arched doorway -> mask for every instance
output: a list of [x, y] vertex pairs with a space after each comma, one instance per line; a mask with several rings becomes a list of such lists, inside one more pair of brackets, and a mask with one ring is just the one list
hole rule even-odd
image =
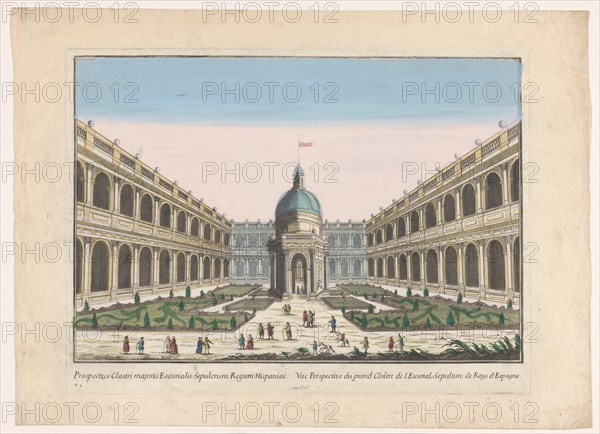
[[199, 269], [199, 264], [197, 255], [192, 255], [190, 261], [190, 280], [193, 281], [198, 281], [199, 279], [199, 272], [198, 267]]
[[474, 187], [470, 184], [466, 184], [462, 190], [462, 213], [463, 217], [469, 216], [475, 214], [476, 210], [476, 199]]
[[134, 217], [134, 194], [132, 186], [126, 183], [121, 189], [120, 196], [120, 213], [125, 216]]
[[429, 228], [437, 226], [436, 210], [435, 206], [431, 203], [426, 204], [425, 213], [425, 224], [426, 228]]
[[444, 211], [444, 222], [449, 222], [455, 220], [456, 216], [456, 211], [454, 195], [449, 194], [445, 196], [443, 205]]
[[421, 280], [420, 273], [420, 254], [417, 252], [413, 252], [411, 256], [411, 279], [414, 281], [419, 281]]
[[387, 277], [392, 279], [395, 278], [395, 261], [393, 256], [388, 256], [387, 261]]
[[493, 240], [488, 244], [487, 253], [488, 277], [488, 289], [503, 290], [506, 290], [505, 281], [505, 273], [504, 250], [502, 245], [498, 240]]
[[141, 250], [140, 254], [139, 263], [139, 287], [146, 287], [152, 285], [152, 251], [146, 247]]
[[438, 260], [437, 253], [433, 250], [428, 250], [426, 257], [426, 265], [427, 283], [431, 283], [436, 284], [438, 283]]
[[177, 282], [180, 283], [185, 281], [186, 269], [186, 259], [184, 253], [179, 253], [177, 256], [177, 265], [176, 263], [177, 271]]
[[382, 278], [384, 274], [384, 263], [382, 258], [378, 258], [377, 261], [377, 277]]
[[119, 250], [118, 263], [118, 289], [126, 289], [132, 286], [131, 282], [132, 270], [132, 256], [130, 247], [127, 245], [122, 245]]
[[214, 277], [217, 279], [221, 277], [221, 262], [220, 258], [215, 258], [214, 263]]
[[306, 294], [308, 286], [307, 273], [307, 261], [305, 256], [301, 253], [297, 253], [292, 257], [291, 266], [292, 285], [291, 286], [292, 293], [299, 293]]
[[498, 207], [502, 205], [502, 187], [501, 180], [498, 174], [492, 171], [486, 178], [485, 187], [486, 205], [486, 209], [492, 209]]
[[406, 281], [408, 278], [408, 268], [407, 259], [406, 255], [402, 254], [401, 254], [399, 258], [399, 276], [400, 280]]
[[451, 246], [446, 248], [444, 257], [445, 279], [446, 284], [455, 286], [458, 285], [457, 260], [457, 252], [455, 248]]
[[94, 244], [92, 251], [91, 264], [91, 282], [90, 286], [91, 292], [107, 291], [109, 288], [110, 255], [109, 249], [106, 243], [102, 241], [99, 241]]
[[171, 260], [169, 252], [167, 250], [163, 250], [160, 254], [159, 259], [159, 284], [168, 284], [170, 281], [170, 266]]
[[465, 251], [465, 255], [464, 259], [465, 263], [465, 284], [467, 287], [478, 288], [479, 286], [478, 258], [477, 247], [473, 244], [468, 244]]
[[141, 199], [140, 208], [140, 216], [141, 220], [145, 222], [152, 223], [153, 221], [153, 209], [152, 198], [149, 194], [145, 194]]
[[211, 266], [211, 262], [210, 257], [206, 256], [205, 256], [203, 260], [203, 280], [210, 280], [211, 276], [210, 277]]
[[374, 260], [373, 258], [369, 258], [368, 263], [368, 277], [374, 277], [374, 269], [375, 267]]
[[413, 211], [410, 215], [410, 229], [411, 233], [415, 233], [420, 231], [419, 230], [420, 226], [419, 215], [417, 211]]
[[110, 190], [111, 186], [109, 178], [107, 174], [101, 172], [95, 177], [93, 189], [93, 206], [107, 210], [111, 209], [110, 208]]

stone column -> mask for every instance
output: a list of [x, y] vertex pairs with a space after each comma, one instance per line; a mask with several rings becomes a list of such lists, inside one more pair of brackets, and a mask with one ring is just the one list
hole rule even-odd
[[505, 247], [504, 251], [505, 257], [505, 280], [506, 300], [513, 299], [513, 276], [512, 246], [512, 241], [510, 236], [504, 237], [505, 243]]
[[503, 203], [504, 205], [508, 205], [509, 201], [508, 174], [508, 169], [509, 163], [507, 162], [503, 164], [502, 165], [502, 185]]
[[273, 248], [270, 248], [269, 256], [270, 264], [270, 289], [275, 289], [276, 284], [275, 281], [276, 276], [275, 274], [276, 270], [275, 261], [275, 256]]
[[438, 198], [437, 204], [438, 202], [437, 213], [437, 225], [441, 225], [444, 223], [442, 217], [442, 199], [440, 198]]
[[485, 263], [484, 244], [484, 240], [477, 240], [478, 248], [479, 272], [479, 299], [482, 295], [485, 300], [486, 281], [485, 276]]
[[176, 277], [177, 267], [177, 253], [175, 249], [171, 249], [171, 286], [174, 287], [176, 286], [177, 276]]
[[133, 263], [132, 288], [132, 292], [134, 292], [138, 290], [139, 286], [139, 259], [138, 255], [139, 251], [139, 247], [138, 243], [133, 245], [134, 248], [132, 261]]
[[153, 290], [159, 287], [159, 282], [159, 248], [157, 247], [153, 247], [152, 252], [153, 250], [153, 282], [152, 284]]
[[156, 196], [154, 198], [154, 215], [155, 213], [154, 220], [154, 225], [159, 226], [160, 226], [160, 197]]
[[171, 209], [171, 228], [173, 231], [177, 231], [177, 220], [178, 208], [174, 206]]
[[421, 264], [420, 276], [421, 280], [420, 279], [421, 284], [421, 288], [424, 288], [426, 284], [426, 265], [425, 267], [426, 261], [426, 251], [422, 251], [424, 252], [420, 252]]
[[462, 218], [461, 198], [460, 189], [461, 188], [456, 188], [455, 193], [455, 203], [456, 219], [458, 219]]
[[421, 231], [425, 230], [425, 224], [423, 216], [423, 208], [422, 206], [419, 210], [419, 230]]
[[412, 284], [412, 252], [410, 252], [406, 254], [407, 256], [407, 286], [411, 286]]
[[135, 187], [135, 191], [134, 210], [134, 219], [139, 220], [140, 218], [140, 194], [141, 190], [139, 187]]
[[191, 279], [191, 255], [190, 251], [185, 253], [186, 259], [186, 260], [185, 281], [186, 285], [190, 283]]
[[284, 251], [283, 266], [283, 292], [286, 293], [292, 292], [289, 289], [289, 281], [288, 283], [289, 275], [289, 269], [288, 271], [289, 261], [286, 253]]
[[476, 181], [476, 203], [477, 213], [481, 213], [482, 211], [482, 202], [481, 181], [481, 176], [479, 176], [475, 179]]
[[112, 301], [113, 293], [118, 289], [118, 255], [119, 241], [111, 241], [112, 255], [113, 262], [112, 260], [111, 274], [112, 274], [110, 290], [110, 297]]
[[444, 270], [445, 269], [444, 252], [443, 247], [439, 246], [441, 247], [438, 247], [438, 284], [439, 292], [446, 293], [445, 281]]
[[399, 269], [399, 255], [397, 254], [395, 255], [394, 256], [394, 268], [395, 274], [394, 272], [395, 280], [399, 281], [400, 280]]
[[457, 281], [459, 290], [464, 290], [465, 286], [464, 283], [464, 266], [463, 255], [464, 243], [458, 243], [457, 248], [457, 262], [458, 260], [457, 267]]
[[89, 303], [91, 281], [90, 276], [90, 268], [91, 258], [90, 254], [91, 242], [91, 237], [83, 237], [84, 242], [82, 263], [83, 263], [82, 285], [82, 289], [83, 301], [88, 300]]
[[[315, 258], [315, 254], [314, 250], [310, 250], [310, 267], [311, 271], [310, 276], [310, 292], [315, 292], [316, 290], [316, 274], [315, 269], [316, 263]], [[307, 292], [309, 292], [308, 289], [307, 287]]]
[[323, 259], [323, 289], [325, 292], [328, 288], [327, 269], [327, 257], [324, 256]]
[[113, 212], [118, 213], [116, 214], [120, 213], [120, 198], [119, 191], [120, 179], [116, 176], [114, 176], [114, 183]]
[[87, 171], [86, 182], [86, 187], [85, 191], [86, 199], [85, 201], [88, 207], [93, 205], [93, 173], [94, 165], [90, 163], [87, 163], [86, 166]]

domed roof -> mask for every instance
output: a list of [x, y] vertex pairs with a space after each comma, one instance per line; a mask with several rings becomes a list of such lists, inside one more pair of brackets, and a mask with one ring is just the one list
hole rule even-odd
[[294, 172], [294, 187], [282, 195], [277, 204], [275, 215], [276, 218], [289, 213], [296, 213], [298, 212], [311, 213], [322, 217], [320, 203], [316, 196], [311, 192], [304, 188], [303, 182], [304, 174], [302, 167], [298, 164]]

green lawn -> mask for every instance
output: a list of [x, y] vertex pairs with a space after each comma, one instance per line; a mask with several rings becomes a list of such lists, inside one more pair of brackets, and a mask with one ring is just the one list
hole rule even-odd
[[225, 306], [226, 311], [237, 311], [239, 310], [251, 312], [255, 309], [258, 311], [265, 310], [276, 300], [270, 297], [259, 297], [255, 298], [245, 298]]
[[256, 289], [260, 287], [260, 285], [243, 284], [241, 285], [230, 285], [223, 287], [218, 288], [210, 292], [215, 294], [215, 296], [220, 297], [222, 293], [227, 297], [232, 296], [236, 297], [240, 297], [248, 294]]
[[336, 309], [340, 309], [344, 306], [347, 310], [354, 309], [368, 309], [371, 305], [363, 301], [350, 296], [347, 296], [345, 300], [341, 297], [323, 297], [321, 300], [330, 307]]
[[519, 325], [520, 318], [518, 310], [510, 310], [486, 306], [476, 305], [467, 303], [459, 304], [450, 300], [415, 297], [407, 297], [395, 296], [385, 298], [385, 304], [392, 306], [395, 310], [369, 314], [347, 312], [345, 316], [363, 329], [400, 329], [410, 327], [418, 328], [459, 327], [498, 327], [501, 322], [501, 315], [504, 315], [504, 326], [515, 327]]

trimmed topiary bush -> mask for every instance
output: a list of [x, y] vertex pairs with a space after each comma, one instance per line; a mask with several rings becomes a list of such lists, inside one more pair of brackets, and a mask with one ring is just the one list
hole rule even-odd
[[138, 292], [135, 292], [134, 297], [134, 304], [139, 304], [141, 300], [140, 301], [140, 296]]
[[173, 323], [172, 318], [170, 318], [167, 325], [167, 329], [169, 330], [173, 330]]
[[182, 300], [180, 300], [179, 305], [179, 311], [183, 311], [185, 306], [184, 303], [184, 301]]
[[187, 285], [185, 289], [185, 297], [187, 298], [191, 298], [191, 289], [189, 285]]
[[505, 324], [505, 317], [503, 312], [500, 312], [500, 314], [498, 320], [499, 325], [502, 326]]
[[144, 328], [146, 329], [150, 328], [150, 321], [149, 316], [147, 311], [144, 316], [143, 323], [144, 321]]
[[513, 309], [513, 303], [512, 299], [508, 299], [507, 304], [507, 309]]
[[90, 310], [88, 301], [86, 300], [84, 303], [83, 311], [86, 312], [88, 312]]
[[230, 328], [231, 330], [235, 330], [237, 326], [237, 322], [235, 316], [232, 316], [230, 322]]
[[429, 296], [429, 292], [428, 288], [425, 287], [423, 291], [423, 295], [424, 297], [428, 297]]
[[404, 315], [403, 319], [402, 320], [402, 327], [405, 328], [409, 327], [410, 325], [410, 320], [408, 316]]
[[463, 300], [463, 297], [461, 292], [458, 292], [457, 298], [456, 302], [458, 303], [456, 304], [462, 304]]
[[374, 313], [374, 307], [373, 305], [369, 305], [368, 308], [368, 313]]
[[430, 329], [432, 325], [431, 324], [430, 318], [428, 317], [427, 317], [425, 322], [424, 324], [424, 328], [426, 329]]
[[188, 328], [191, 329], [195, 329], [195, 321], [193, 316], [191, 316], [188, 323]]
[[173, 298], [174, 296], [173, 290], [171, 289], [169, 293], [169, 298]]
[[452, 311], [449, 311], [447, 316], [446, 319], [446, 323], [448, 326], [452, 326], [456, 325], [456, 321]]
[[345, 314], [346, 310], [346, 307], [344, 306], [342, 306], [341, 311], [342, 314]]
[[98, 329], [99, 325], [98, 326], [98, 321], [97, 316], [95, 311], [93, 314], [91, 325], [93, 327], [91, 328]]
[[412, 288], [409, 286], [406, 291], [406, 297], [411, 297], [412, 295]]
[[205, 295], [205, 294], [204, 290], [201, 290], [200, 292], [200, 296], [202, 299]]

